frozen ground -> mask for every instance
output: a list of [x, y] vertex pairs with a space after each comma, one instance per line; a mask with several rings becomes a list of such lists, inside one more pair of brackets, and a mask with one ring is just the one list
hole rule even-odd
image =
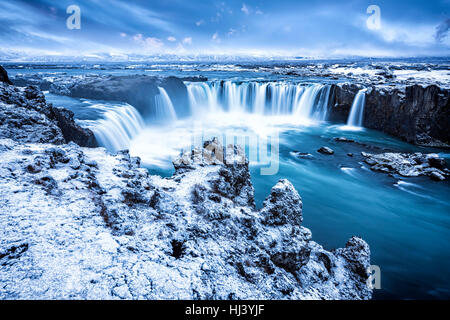
[[0, 142], [0, 228], [2, 232], [0, 243], [0, 299], [259, 299], [369, 299], [372, 291], [366, 286], [367, 268], [370, 263], [369, 246], [361, 238], [352, 237], [344, 248], [329, 252], [311, 240], [311, 232], [302, 226], [302, 200], [288, 180], [281, 180], [273, 188], [262, 209], [257, 212], [254, 207], [253, 189], [248, 171], [248, 163], [239, 147], [230, 147], [224, 150], [215, 140], [194, 152], [185, 154], [175, 162], [176, 174], [168, 179], [148, 175], [147, 171], [139, 167], [139, 160], [123, 152], [112, 157], [101, 148], [83, 149], [72, 143], [56, 147], [48, 144], [21, 144], [4, 138]]

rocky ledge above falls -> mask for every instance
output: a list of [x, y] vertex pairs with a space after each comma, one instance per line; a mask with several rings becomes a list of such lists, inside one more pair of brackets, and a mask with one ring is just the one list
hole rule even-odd
[[[404, 86], [369, 86], [366, 95], [363, 119], [363, 127], [379, 130], [413, 144], [432, 147], [450, 148], [450, 89], [431, 85], [424, 87], [420, 85]], [[329, 115], [331, 121], [346, 122], [354, 98], [361, 86], [353, 84], [341, 84], [334, 87], [334, 92]]]
[[189, 114], [189, 106], [187, 89], [182, 79], [171, 76], [162, 78], [144, 75], [127, 75], [123, 76], [101, 75], [86, 75], [82, 77], [64, 77], [60, 79], [54, 79], [52, 84], [49, 88], [50, 92], [57, 94], [78, 98], [95, 99], [100, 100], [119, 101], [128, 103], [134, 106], [142, 115], [147, 116], [150, 110], [155, 110], [155, 96], [160, 94], [159, 87], [163, 88], [169, 96], [179, 116], [184, 116]]
[[10, 138], [22, 142], [31, 142], [60, 144], [73, 141], [82, 146], [91, 147], [97, 146], [96, 140], [92, 131], [81, 127], [75, 122], [73, 112], [64, 108], [59, 108], [46, 103], [44, 94], [35, 86], [29, 86], [25, 88], [20, 88], [4, 83], [0, 83], [0, 138]]
[[352, 237], [344, 248], [328, 251], [311, 239], [311, 231], [302, 226], [302, 200], [290, 182], [282, 179], [273, 187], [262, 208], [256, 211], [247, 160], [240, 147], [230, 146], [225, 149], [215, 140], [205, 143], [204, 147], [185, 153], [175, 161], [176, 173], [170, 178], [149, 175], [145, 169], [139, 167], [139, 159], [130, 157], [127, 151], [112, 155], [99, 148], [81, 148], [73, 143], [59, 146], [40, 144], [21, 144], [4, 138], [0, 142], [0, 228], [3, 232], [0, 244], [0, 299], [30, 298], [101, 299], [334, 299], [370, 299], [371, 291], [366, 284], [370, 259], [369, 245], [360, 238]]

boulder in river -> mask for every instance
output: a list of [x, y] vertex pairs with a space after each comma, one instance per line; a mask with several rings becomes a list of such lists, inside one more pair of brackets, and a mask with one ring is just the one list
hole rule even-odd
[[333, 155], [335, 151], [330, 148], [326, 146], [324, 146], [320, 148], [316, 151], [318, 152], [326, 155]]
[[405, 177], [428, 176], [434, 180], [445, 180], [449, 173], [449, 171], [446, 167], [446, 162], [436, 154], [432, 153], [431, 154], [413, 153], [398, 153], [390, 152], [378, 154], [373, 154], [362, 152], [361, 154], [364, 158], [364, 162], [369, 165], [371, 170], [392, 174], [398, 174]]

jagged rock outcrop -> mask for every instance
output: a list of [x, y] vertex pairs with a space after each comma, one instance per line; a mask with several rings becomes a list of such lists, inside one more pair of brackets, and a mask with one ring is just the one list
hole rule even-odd
[[4, 83], [0, 83], [0, 138], [9, 138], [23, 142], [32, 142], [60, 144], [73, 141], [82, 146], [91, 147], [97, 146], [96, 140], [92, 131], [78, 125], [74, 120], [72, 112], [63, 108], [58, 108], [46, 103], [44, 94], [35, 86], [29, 86], [25, 88], [18, 88]]
[[72, 141], [76, 143], [81, 146], [88, 147], [97, 147], [98, 144], [93, 133], [90, 129], [84, 128], [77, 124], [75, 121], [73, 112], [69, 110], [64, 108], [52, 107], [52, 111], [55, 119], [66, 141], [68, 142]]
[[[369, 246], [361, 239], [353, 236], [344, 248], [329, 252], [311, 239], [311, 231], [302, 226], [302, 200], [288, 180], [282, 180], [274, 186], [262, 209], [257, 211], [253, 205], [253, 192], [245, 156], [239, 147], [231, 146], [224, 149], [217, 140], [209, 141], [196, 152], [186, 153], [176, 161], [177, 172], [170, 178], [149, 175], [147, 170], [139, 167], [139, 159], [130, 157], [126, 151], [111, 156], [101, 148], [81, 148], [74, 143], [58, 146], [42, 144], [21, 144], [4, 138], [0, 143], [0, 227], [2, 234], [0, 241], [0, 299], [62, 299], [340, 299], [369, 299], [372, 291], [366, 284], [370, 255]], [[234, 198], [228, 192], [238, 195]]]
[[52, 109], [45, 103], [45, 99], [42, 93], [33, 87], [29, 87], [23, 90], [14, 87], [6, 84], [0, 83], [0, 138], [8, 138], [23, 142], [35, 142], [61, 144], [66, 142], [60, 129], [55, 121], [51, 119]]

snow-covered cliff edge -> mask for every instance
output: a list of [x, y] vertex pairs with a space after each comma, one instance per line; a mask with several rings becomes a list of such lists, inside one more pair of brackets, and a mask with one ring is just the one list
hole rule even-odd
[[0, 240], [0, 299], [111, 299], [350, 299], [369, 299], [372, 291], [366, 285], [370, 254], [369, 246], [360, 238], [352, 237], [343, 248], [330, 252], [311, 240], [311, 231], [302, 226], [302, 200], [289, 181], [281, 180], [273, 187], [261, 210], [254, 209], [253, 189], [248, 170], [248, 162], [239, 147], [231, 146], [225, 149], [215, 140], [205, 143], [204, 147], [185, 154], [175, 161], [176, 173], [170, 178], [149, 175], [145, 169], [139, 167], [139, 159], [130, 157], [127, 151], [112, 155], [99, 148], [82, 148], [73, 143], [59, 146], [47, 144], [22, 144], [9, 139], [0, 139], [0, 227], [3, 235]]

